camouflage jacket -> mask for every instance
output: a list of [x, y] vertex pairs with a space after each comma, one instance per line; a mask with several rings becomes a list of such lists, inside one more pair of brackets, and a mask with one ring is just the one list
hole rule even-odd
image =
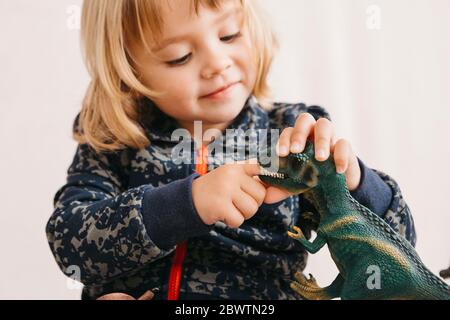
[[[110, 292], [124, 292], [137, 297], [149, 289], [158, 288], [157, 300], [167, 298], [169, 273], [177, 244], [186, 241], [187, 251], [183, 264], [180, 289], [180, 299], [208, 298], [249, 299], [301, 299], [289, 286], [295, 272], [304, 269], [307, 258], [306, 251], [285, 233], [295, 225], [300, 226], [308, 236], [317, 226], [317, 211], [301, 196], [293, 196], [273, 205], [263, 204], [255, 216], [236, 229], [227, 228], [221, 221], [212, 226], [205, 225], [198, 216], [192, 198], [192, 181], [199, 176], [195, 171], [195, 152], [197, 148], [195, 141], [191, 141], [191, 164], [177, 164], [172, 159], [172, 150], [179, 141], [173, 141], [172, 134], [177, 127], [175, 120], [162, 113], [148, 100], [143, 100], [141, 121], [151, 142], [149, 146], [141, 150], [126, 149], [108, 153], [97, 153], [87, 145], [79, 145], [72, 163], [68, 170], [67, 182], [57, 192], [54, 198], [54, 211], [45, 228], [50, 247], [58, 265], [68, 276], [77, 268], [84, 287], [82, 299], [93, 299]], [[384, 173], [368, 168], [359, 160], [362, 173], [360, 186], [351, 194], [361, 203], [384, 218], [390, 225], [414, 245], [415, 235], [413, 219], [396, 182]], [[250, 97], [242, 111], [229, 127], [235, 129], [281, 129], [293, 125], [301, 112], [310, 112], [316, 119], [330, 116], [322, 107], [301, 104], [275, 103], [270, 111], [263, 110], [254, 97]], [[219, 152], [208, 154], [209, 171], [223, 164]]]

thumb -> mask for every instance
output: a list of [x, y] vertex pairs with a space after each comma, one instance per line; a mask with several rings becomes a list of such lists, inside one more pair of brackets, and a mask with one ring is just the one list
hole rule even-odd
[[295, 194], [288, 191], [271, 186], [266, 189], [266, 195], [264, 201], [264, 203], [269, 204], [271, 204], [279, 202]]

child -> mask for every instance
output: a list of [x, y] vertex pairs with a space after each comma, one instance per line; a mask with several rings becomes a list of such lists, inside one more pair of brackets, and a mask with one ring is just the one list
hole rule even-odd
[[[137, 298], [155, 287], [155, 299], [301, 299], [289, 286], [295, 272], [305, 268], [306, 251], [285, 234], [296, 224], [308, 235], [317, 225], [317, 211], [300, 195], [295, 196], [265, 185], [258, 178], [259, 166], [249, 163], [222, 163], [223, 150], [208, 151], [209, 139], [197, 138], [193, 121], [201, 121], [202, 133], [215, 128], [217, 142], [226, 129], [280, 129], [278, 152], [282, 157], [290, 152], [301, 152], [307, 138], [315, 140], [317, 160], [325, 160], [333, 153], [339, 171], [345, 173], [349, 188], [356, 199], [389, 222], [392, 227], [414, 244], [415, 238], [413, 220], [395, 181], [385, 174], [368, 168], [353, 154], [349, 141], [336, 139], [327, 111], [319, 107], [300, 104], [268, 103], [267, 77], [276, 44], [273, 35], [262, 19], [255, 1], [245, 0], [151, 0], [121, 0], [109, 1], [85, 0], [82, 17], [82, 35], [86, 63], [92, 79], [80, 113], [74, 124], [74, 136], [80, 144], [68, 172], [67, 183], [55, 194], [55, 208], [46, 229], [50, 247], [60, 268], [64, 271], [77, 266], [84, 286], [82, 299], [95, 299], [103, 295], [118, 292]], [[192, 135], [192, 164], [181, 164], [173, 160], [172, 151], [178, 142], [170, 137], [180, 127]]]

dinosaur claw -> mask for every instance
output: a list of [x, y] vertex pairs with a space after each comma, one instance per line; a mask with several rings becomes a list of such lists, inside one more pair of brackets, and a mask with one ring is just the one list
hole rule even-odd
[[298, 271], [294, 274], [294, 276], [297, 282], [303, 285], [306, 285], [307, 284], [307, 280], [303, 274], [302, 272]]
[[303, 291], [303, 287], [296, 282], [294, 281], [295, 282], [291, 282], [290, 285], [291, 289], [292, 289], [299, 294], [302, 295]]
[[304, 287], [309, 288], [319, 288], [319, 287], [316, 280], [311, 273], [308, 279], [302, 272], [298, 271], [294, 274], [294, 276], [295, 278], [297, 283]]
[[318, 287], [317, 281], [312, 274], [309, 274], [309, 279], [306, 281], [311, 285], [317, 287]]
[[292, 229], [296, 232], [294, 233], [289, 231], [287, 232], [288, 236], [294, 239], [298, 239], [303, 238], [303, 234], [300, 228], [296, 226], [293, 226]]
[[289, 231], [287, 233], [289, 237], [296, 239], [297, 235]]

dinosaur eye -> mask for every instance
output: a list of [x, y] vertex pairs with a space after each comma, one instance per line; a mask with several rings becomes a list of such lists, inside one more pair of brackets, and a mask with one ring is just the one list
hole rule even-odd
[[315, 187], [318, 183], [318, 171], [316, 167], [309, 162], [307, 162], [306, 165], [302, 166], [302, 170], [301, 168], [299, 175], [302, 180], [302, 182], [310, 187]]

